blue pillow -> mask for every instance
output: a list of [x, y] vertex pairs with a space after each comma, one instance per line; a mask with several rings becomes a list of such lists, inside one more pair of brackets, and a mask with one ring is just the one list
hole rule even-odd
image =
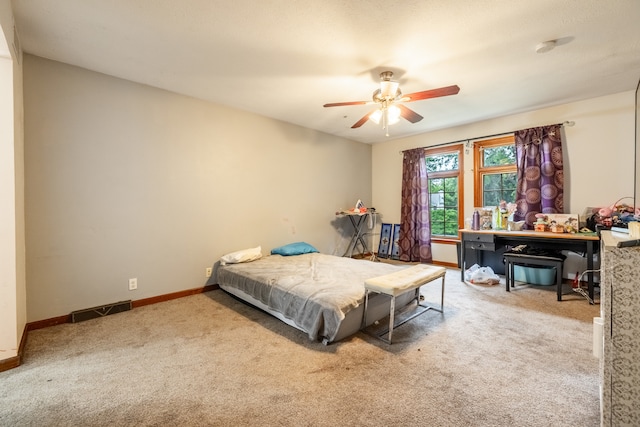
[[298, 255], [308, 253], [315, 253], [319, 252], [316, 248], [309, 244], [304, 242], [297, 242], [278, 247], [271, 250], [271, 255], [276, 254], [284, 256]]

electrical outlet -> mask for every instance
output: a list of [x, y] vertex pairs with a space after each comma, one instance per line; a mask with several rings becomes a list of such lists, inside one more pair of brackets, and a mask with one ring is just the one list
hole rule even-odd
[[137, 278], [130, 278], [129, 281], [129, 290], [136, 290], [137, 288]]
[[209, 267], [207, 269], [206, 267], [205, 273], [205, 277], [207, 278], [211, 277], [212, 273], [212, 269], [213, 268]]

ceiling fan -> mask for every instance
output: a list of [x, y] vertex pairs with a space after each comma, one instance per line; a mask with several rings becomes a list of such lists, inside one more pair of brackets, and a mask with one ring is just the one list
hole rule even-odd
[[460, 89], [457, 85], [450, 86], [403, 95], [399, 88], [399, 83], [392, 80], [393, 72], [389, 71], [384, 71], [380, 73], [380, 88], [373, 92], [373, 101], [361, 101], [330, 103], [324, 105], [324, 107], [329, 107], [359, 105], [378, 104], [377, 108], [367, 114], [355, 123], [351, 128], [358, 128], [370, 119], [377, 124], [382, 122], [382, 126], [386, 131], [386, 136], [389, 136], [388, 128], [390, 124], [398, 123], [400, 116], [412, 123], [418, 122], [424, 118], [409, 108], [400, 103], [405, 102], [409, 102], [457, 94]]

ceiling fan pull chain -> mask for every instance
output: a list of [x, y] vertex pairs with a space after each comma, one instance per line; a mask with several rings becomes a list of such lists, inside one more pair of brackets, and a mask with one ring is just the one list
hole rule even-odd
[[388, 116], [387, 109], [383, 107], [382, 116], [382, 128], [385, 129], [386, 133], [388, 133]]
[[383, 117], [384, 115], [384, 125], [386, 137], [390, 136], [389, 135], [389, 111], [387, 107], [386, 109], [385, 107]]

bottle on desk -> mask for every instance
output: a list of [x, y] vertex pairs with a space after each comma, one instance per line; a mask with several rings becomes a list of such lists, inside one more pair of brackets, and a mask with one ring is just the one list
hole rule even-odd
[[479, 230], [480, 228], [480, 216], [478, 211], [476, 209], [473, 214], [472, 221], [472, 230]]

